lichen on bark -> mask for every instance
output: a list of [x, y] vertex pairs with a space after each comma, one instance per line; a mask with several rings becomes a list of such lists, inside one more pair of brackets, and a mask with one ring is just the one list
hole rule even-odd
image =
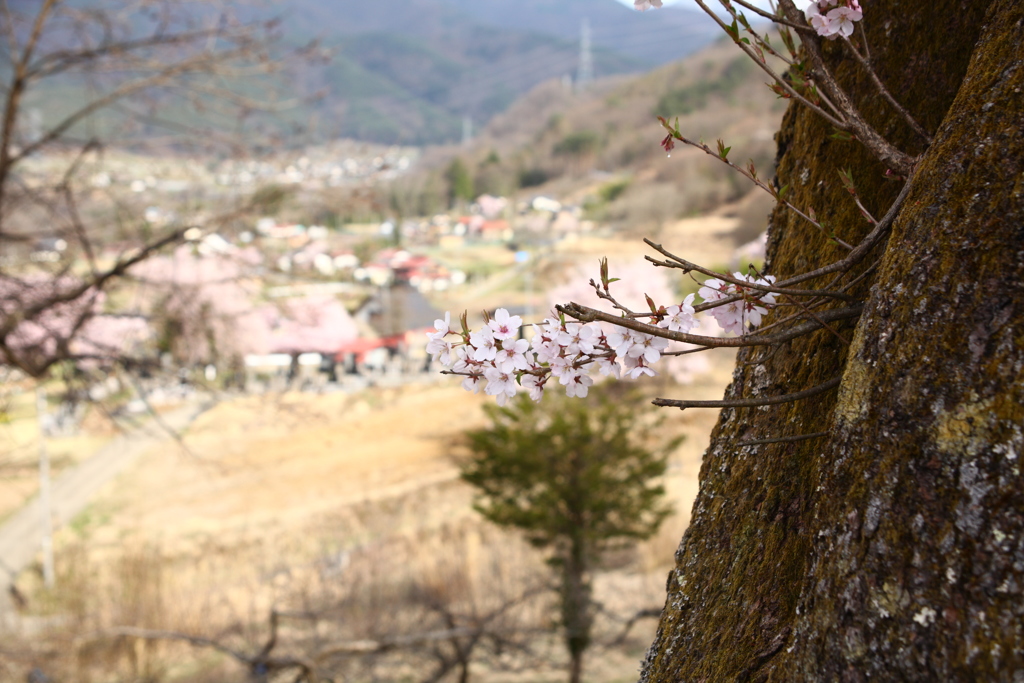
[[[702, 466], [700, 491], [669, 582], [665, 611], [640, 679], [650, 683], [694, 681], [1024, 680], [1024, 489], [1018, 456], [1024, 451], [1024, 45], [1024, 6], [1012, 0], [969, 2], [938, 0], [923, 8], [896, 0], [862, 2], [874, 59], [881, 77], [936, 139], [920, 160], [909, 195], [887, 241], [862, 267], [878, 266], [858, 291], [868, 302], [860, 319], [838, 329], [850, 346], [824, 331], [790, 342], [762, 365], [747, 365], [759, 352], [743, 351], [727, 396], [793, 393], [842, 374], [840, 390], [811, 400], [761, 409], [723, 409]], [[838, 183], [837, 169], [848, 168], [876, 216], [885, 211], [900, 187], [856, 144], [830, 139], [828, 126], [803, 109], [790, 107], [779, 135], [778, 181], [790, 185], [794, 204], [812, 207], [845, 241], [854, 242], [869, 228]], [[779, 209], [771, 215], [768, 268], [781, 279], [842, 256], [824, 235]], [[902, 148], [919, 154], [923, 144], [880, 100], [855, 62], [843, 62], [839, 45], [828, 45], [825, 53], [871, 123]], [[821, 431], [829, 437], [802, 442], [740, 447], [738, 441]]]

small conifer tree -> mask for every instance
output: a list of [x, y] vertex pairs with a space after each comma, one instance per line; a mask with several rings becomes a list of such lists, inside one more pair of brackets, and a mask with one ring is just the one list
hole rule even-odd
[[667, 459], [678, 439], [652, 450], [645, 445], [643, 435], [652, 425], [643, 421], [644, 412], [633, 407], [636, 402], [601, 387], [593, 387], [586, 401], [561, 398], [557, 406], [547, 403], [555, 397], [547, 396], [543, 410], [522, 393], [505, 407], [485, 405], [491, 426], [466, 433], [470, 455], [462, 464], [462, 479], [476, 488], [478, 493], [474, 506], [485, 518], [499, 525], [521, 529], [532, 544], [550, 550], [549, 562], [557, 574], [562, 627], [570, 659], [570, 682], [578, 683], [582, 673], [584, 653], [590, 644], [593, 621], [592, 572], [604, 552], [616, 546], [649, 538], [671, 512], [660, 480], [666, 469]]

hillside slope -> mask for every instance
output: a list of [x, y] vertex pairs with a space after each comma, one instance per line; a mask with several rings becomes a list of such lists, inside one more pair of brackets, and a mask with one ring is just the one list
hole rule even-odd
[[461, 137], [464, 117], [480, 126], [539, 83], [553, 78], [578, 77], [581, 31], [585, 21], [590, 29], [595, 77], [643, 71], [689, 54], [710, 42], [716, 33], [708, 19], [693, 12], [676, 9], [655, 17], [637, 12], [612, 0], [542, 0], [474, 2], [467, 0], [398, 0], [388, 3], [367, 3], [346, 7], [343, 14], [321, 0], [300, 0], [290, 3], [284, 17], [288, 41], [319, 40], [336, 54], [333, 62], [302, 76], [307, 86], [325, 93], [317, 109], [317, 137], [353, 137], [387, 143], [419, 144], [452, 141]]

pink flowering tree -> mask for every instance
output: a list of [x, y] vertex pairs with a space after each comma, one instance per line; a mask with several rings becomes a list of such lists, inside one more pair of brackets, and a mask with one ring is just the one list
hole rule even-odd
[[151, 258], [133, 268], [132, 275], [138, 286], [138, 297], [157, 333], [161, 350], [171, 353], [177, 362], [186, 365], [205, 363], [238, 363], [244, 354], [264, 352], [270, 334], [266, 318], [258, 312], [259, 281], [251, 275], [252, 254], [243, 253], [200, 257], [190, 245], [178, 247], [171, 255]]
[[[274, 104], [272, 75], [287, 58], [270, 55], [269, 46], [276, 38], [276, 23], [238, 17], [231, 3], [150, 0], [81, 4], [65, 0], [4, 3], [0, 13], [4, 45], [0, 55], [0, 340], [0, 363], [36, 378], [46, 377], [55, 365], [101, 356], [114, 363], [124, 351], [119, 344], [98, 344], [84, 335], [118, 337], [101, 331], [131, 324], [125, 319], [90, 322], [123, 297], [104, 297], [137, 265], [183, 241], [187, 231], [217, 229], [244, 214], [245, 206], [223, 206], [206, 196], [201, 210], [173, 203], [173, 194], [162, 194], [160, 172], [146, 167], [146, 153], [168, 160], [176, 154], [245, 149], [242, 138], [225, 132], [224, 121], [237, 123]], [[262, 77], [260, 99], [249, 99], [234, 85], [249, 77]], [[134, 155], [129, 166], [108, 162], [126, 148]], [[148, 203], [163, 204], [163, 211], [147, 212]]]

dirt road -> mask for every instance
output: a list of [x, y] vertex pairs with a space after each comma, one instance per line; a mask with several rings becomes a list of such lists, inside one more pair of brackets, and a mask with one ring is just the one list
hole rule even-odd
[[[178, 431], [189, 425], [206, 407], [188, 406], [163, 416], [164, 426], [149, 422], [125, 434], [119, 435], [89, 458], [53, 481], [51, 486], [52, 514], [54, 530], [66, 524], [85, 507], [104, 485], [111, 481], [142, 454], [158, 446], [173, 443], [167, 428]], [[12, 584], [16, 576], [30, 564], [41, 546], [41, 515], [39, 499], [36, 497], [8, 519], [0, 528], [0, 569], [3, 573], [0, 583], [0, 623], [10, 613], [12, 606], [8, 586]]]

